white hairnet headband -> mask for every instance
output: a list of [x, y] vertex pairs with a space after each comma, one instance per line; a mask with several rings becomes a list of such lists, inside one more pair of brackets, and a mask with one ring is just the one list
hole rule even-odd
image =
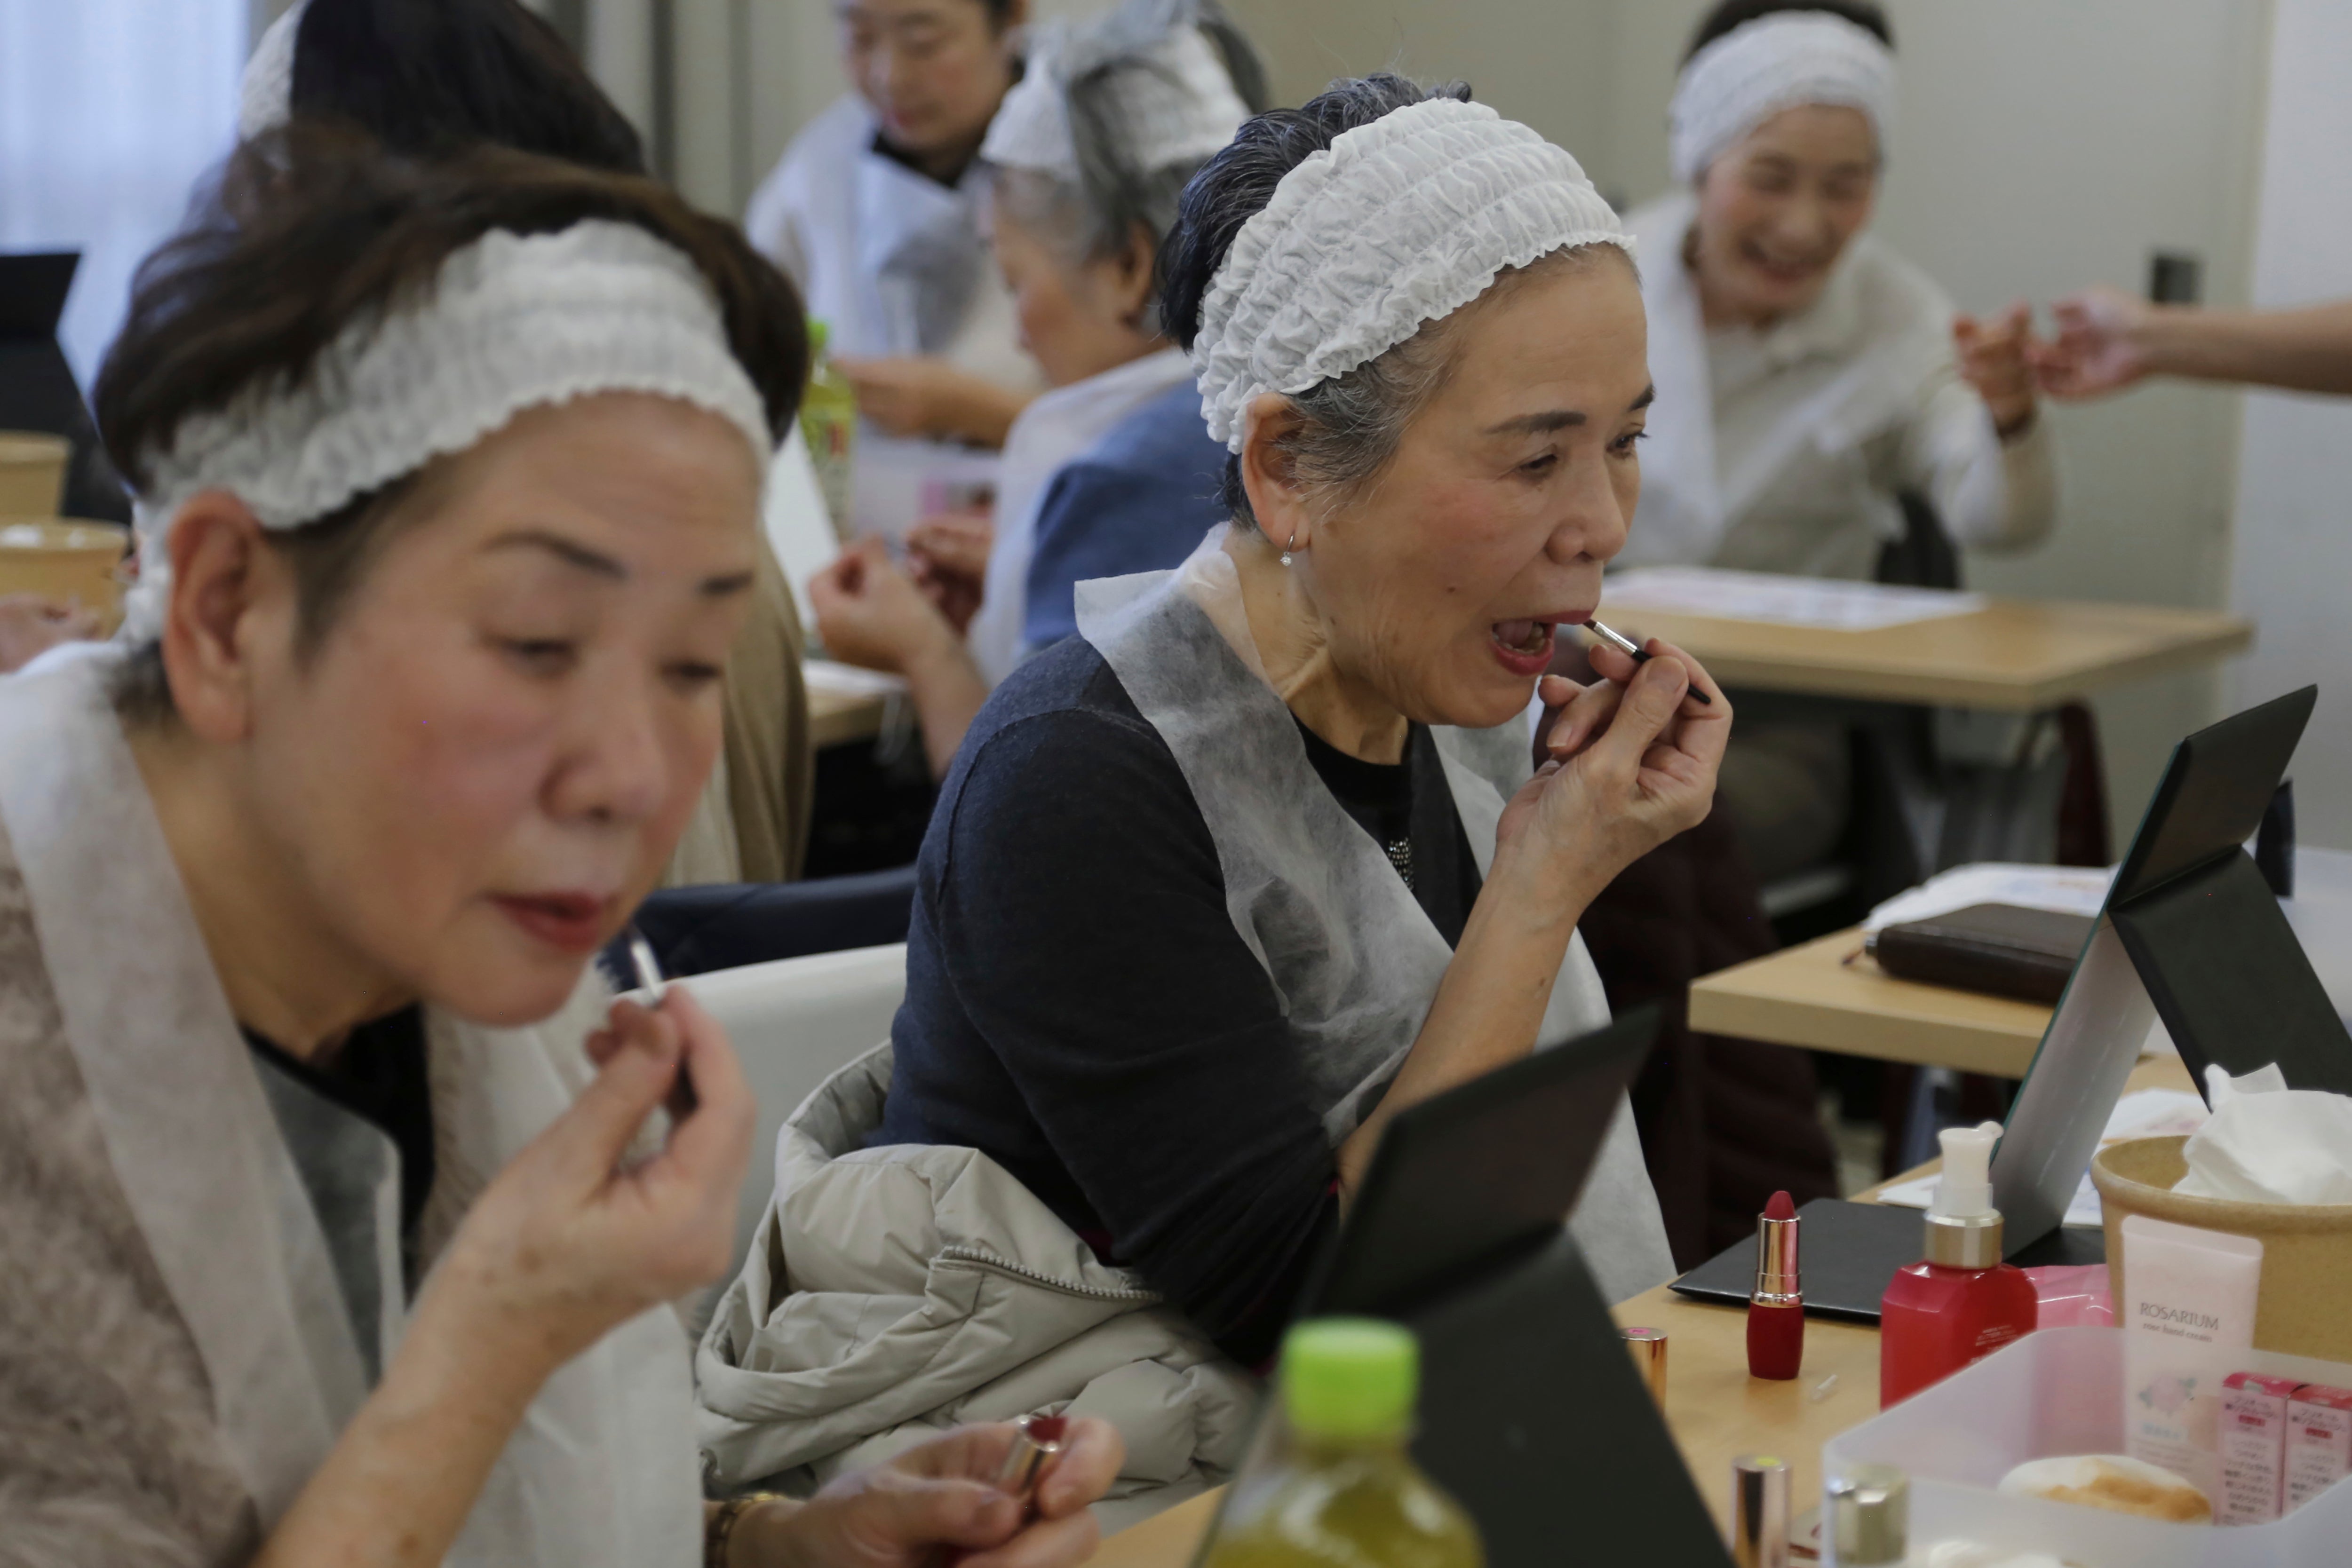
[[1778, 112], [1801, 105], [1822, 104], [1854, 108], [1869, 120], [1883, 156], [1891, 137], [1895, 113], [1895, 68], [1892, 52], [1869, 30], [1831, 12], [1777, 12], [1745, 23], [1700, 49], [1682, 69], [1669, 109], [1670, 159], [1675, 177], [1693, 183], [1712, 162]]
[[1481, 296], [1500, 272], [1564, 248], [1611, 243], [1632, 254], [1633, 241], [1571, 155], [1484, 105], [1438, 98], [1405, 107], [1342, 134], [1283, 175], [1266, 206], [1240, 227], [1206, 294], [1192, 354], [1209, 433], [1237, 454], [1243, 446], [1243, 410], [1261, 392], [1297, 393], [1368, 362]]
[[298, 31], [310, 0], [297, 0], [261, 37], [240, 78], [237, 131], [239, 141], [249, 141], [287, 122], [290, 116], [290, 99]]
[[[1215, 48], [1197, 26], [1186, 22], [1137, 58], [1120, 90], [1125, 160], [1135, 170], [1149, 172], [1204, 160], [1226, 145], [1249, 114]], [[1058, 22], [1033, 46], [1024, 77], [1004, 98], [981, 148], [981, 157], [1000, 168], [1029, 170], [1076, 184], [1080, 175], [1067, 104], [1068, 68], [1076, 46], [1066, 27]]]
[[640, 392], [682, 400], [725, 418], [743, 434], [763, 476], [772, 443], [761, 397], [730, 349], [715, 298], [690, 259], [635, 225], [592, 219], [553, 234], [522, 235], [494, 230], [446, 259], [428, 301], [352, 324], [320, 353], [305, 382], [290, 390], [268, 381], [248, 387], [226, 407], [192, 416], [177, 426], [167, 450], [151, 455], [139, 508], [143, 537], [140, 581], [126, 599], [124, 635], [136, 643], [160, 635], [168, 591], [167, 531], [182, 504], [216, 487], [237, 495], [267, 529], [292, 529], [320, 519], [438, 456], [466, 450], [528, 408], [606, 392]]

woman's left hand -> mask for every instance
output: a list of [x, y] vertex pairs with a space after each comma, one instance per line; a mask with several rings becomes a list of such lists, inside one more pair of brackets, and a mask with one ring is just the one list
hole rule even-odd
[[943, 360], [924, 356], [850, 359], [836, 356], [831, 363], [850, 383], [862, 414], [891, 435], [963, 441], [992, 448], [1002, 447], [1013, 419], [1028, 401], [1021, 395], [958, 369]]
[[1102, 1420], [1080, 1417], [1070, 1422], [1066, 1448], [1042, 1478], [1028, 1508], [994, 1485], [1015, 1437], [1010, 1423], [965, 1427], [909, 1449], [885, 1464], [839, 1477], [798, 1508], [747, 1516], [730, 1544], [732, 1563], [751, 1568], [932, 1568], [948, 1551], [962, 1568], [1074, 1568], [1094, 1553], [1099, 1530], [1087, 1507], [1106, 1493], [1125, 1459], [1118, 1431]]
[[1961, 374], [1972, 385], [1990, 413], [1997, 433], [2005, 440], [2022, 433], [2032, 423], [2037, 408], [2037, 382], [2032, 360], [2033, 339], [2031, 307], [2020, 301], [1990, 323], [1964, 314], [1955, 317], [1952, 330]]

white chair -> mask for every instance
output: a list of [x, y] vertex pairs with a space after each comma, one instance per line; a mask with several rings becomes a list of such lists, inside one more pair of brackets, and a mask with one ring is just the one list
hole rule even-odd
[[732, 1282], [773, 1189], [775, 1141], [784, 1121], [831, 1073], [887, 1039], [906, 988], [906, 946], [898, 944], [801, 956], [688, 977], [678, 981], [728, 1030], [758, 1102], [757, 1129], [740, 1201], [734, 1254], [726, 1280]]

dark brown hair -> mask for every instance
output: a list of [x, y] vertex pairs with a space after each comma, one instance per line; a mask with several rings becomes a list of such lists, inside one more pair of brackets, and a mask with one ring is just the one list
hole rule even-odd
[[640, 137], [550, 24], [517, 0], [311, 0], [297, 28], [289, 106], [296, 117], [345, 119], [399, 152], [438, 154], [480, 141], [625, 173], [646, 172]]
[[[808, 342], [803, 305], [792, 284], [729, 223], [699, 213], [656, 182], [484, 145], [439, 160], [402, 157], [345, 127], [299, 122], [238, 148], [198, 202], [187, 225], [140, 267], [126, 322], [102, 365], [92, 399], [101, 434], [118, 468], [142, 491], [184, 423], [257, 388], [289, 392], [311, 379], [321, 353], [351, 325], [422, 303], [449, 256], [494, 229], [526, 235], [557, 232], [591, 218], [633, 224], [688, 256], [716, 296], [730, 349], [760, 392], [772, 433], [789, 427], [807, 377]], [[381, 526], [407, 485], [398, 480], [310, 526], [271, 539], [296, 572], [300, 651], [312, 651], [380, 540]], [[127, 716], [171, 711], [157, 663], [117, 692]]]
[[808, 366], [803, 308], [793, 287], [730, 223], [698, 213], [660, 183], [484, 145], [441, 161], [399, 158], [352, 132], [306, 124], [248, 143], [234, 153], [188, 225], [139, 267], [127, 320], [100, 370], [92, 401], [102, 435], [118, 467], [140, 489], [188, 417], [223, 407], [251, 386], [290, 390], [307, 382], [320, 355], [351, 323], [422, 302], [448, 256], [495, 229], [525, 235], [557, 232], [593, 218], [633, 224], [686, 254], [717, 296], [730, 348], [761, 394], [772, 428], [783, 429], [795, 413]]

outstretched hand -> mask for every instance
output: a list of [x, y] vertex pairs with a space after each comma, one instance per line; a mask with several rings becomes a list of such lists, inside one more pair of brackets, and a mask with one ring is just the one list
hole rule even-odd
[[2031, 352], [2039, 387], [2051, 397], [2067, 401], [2084, 401], [2105, 396], [2131, 385], [2147, 373], [2148, 364], [2137, 340], [2153, 308], [2147, 301], [2111, 287], [2097, 286], [2056, 303], [2052, 308], [2058, 330], [2054, 341], [2035, 344]]
[[1015, 1437], [1012, 1424], [963, 1427], [904, 1452], [887, 1463], [839, 1477], [797, 1510], [761, 1525], [738, 1561], [797, 1568], [934, 1568], [946, 1553], [962, 1568], [1074, 1568], [1092, 1555], [1099, 1537], [1089, 1506], [1108, 1490], [1125, 1459], [1117, 1430], [1099, 1419], [1073, 1418], [1068, 1426], [1065, 1449], [1043, 1476], [1028, 1508], [994, 1486]]
[[[1596, 646], [1588, 655], [1599, 680], [1584, 686], [1558, 674], [1542, 677], [1538, 693], [1547, 705], [1561, 708], [1545, 738], [1548, 760], [1507, 806], [1498, 827], [1498, 853], [1533, 854], [1566, 874], [1565, 884], [1581, 890], [1579, 908], [1633, 860], [1706, 818], [1734, 715], [1727, 697], [1691, 655], [1653, 638], [1646, 646], [1653, 658], [1640, 663], [1612, 647]], [[1709, 705], [1691, 698], [1693, 687], [1710, 695]]]

